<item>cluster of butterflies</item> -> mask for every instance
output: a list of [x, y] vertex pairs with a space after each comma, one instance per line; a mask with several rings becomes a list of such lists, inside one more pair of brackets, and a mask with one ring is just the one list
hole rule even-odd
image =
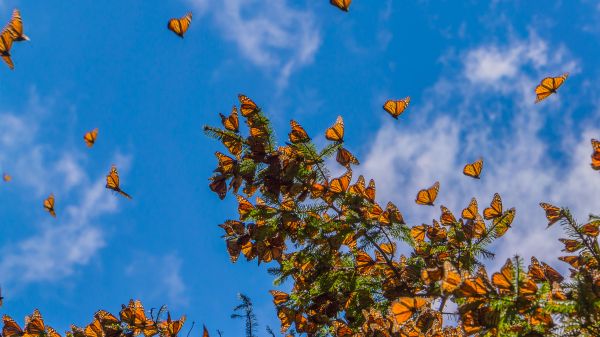
[[[172, 320], [169, 312], [166, 319], [160, 319], [164, 306], [159, 312], [156, 318], [152, 317], [152, 310], [148, 318], [141, 302], [131, 300], [127, 306], [123, 305], [118, 317], [104, 310], [100, 310], [95, 313], [93, 321], [84, 328], [71, 325], [71, 330], [65, 334], [69, 337], [112, 337], [129, 336], [134, 337], [142, 334], [146, 337], [151, 337], [158, 334], [162, 337], [176, 337], [182, 328], [186, 319], [185, 315], [177, 320]], [[21, 328], [16, 321], [7, 315], [3, 315], [3, 320], [2, 337], [61, 337], [61, 335], [53, 328], [45, 324], [42, 316], [36, 308], [31, 315], [25, 317], [25, 327]], [[203, 337], [209, 337], [207, 328], [204, 325]]]
[[[14, 42], [29, 41], [29, 37], [24, 34], [22, 18], [18, 9], [14, 9], [11, 19], [8, 24], [4, 27], [0, 33], [0, 56], [12, 71], [14, 68], [14, 64], [11, 58], [11, 49]], [[173, 18], [168, 21], [167, 28], [182, 38], [183, 38], [191, 23], [193, 13], [189, 12], [186, 15], [180, 18]]]

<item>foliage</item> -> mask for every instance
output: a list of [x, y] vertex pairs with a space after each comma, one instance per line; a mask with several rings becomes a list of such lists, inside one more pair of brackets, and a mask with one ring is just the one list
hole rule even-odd
[[[277, 147], [269, 121], [258, 106], [248, 97], [240, 95], [240, 111], [248, 128], [248, 135], [241, 134], [237, 108], [228, 116], [221, 115], [223, 128], [205, 126], [205, 134], [220, 141], [230, 154], [216, 153], [218, 164], [209, 186], [222, 200], [230, 190], [237, 196], [239, 218], [227, 220], [222, 225], [227, 249], [233, 263], [242, 255], [247, 259], [275, 265], [271, 268], [276, 284], [291, 280], [292, 292], [271, 291], [283, 332], [294, 326], [296, 331], [311, 336], [462, 336], [466, 335], [489, 336], [596, 336], [600, 335], [600, 283], [598, 234], [600, 219], [594, 216], [585, 224], [576, 223], [568, 210], [542, 203], [550, 225], [560, 223], [566, 236], [560, 239], [569, 255], [559, 258], [572, 266], [570, 279], [566, 279], [550, 266], [533, 257], [528, 268], [517, 255], [489, 277], [483, 262], [495, 256], [489, 247], [509, 230], [516, 213], [514, 208], [504, 210], [500, 196], [496, 194], [481, 216], [476, 198], [457, 217], [446, 207], [440, 206], [442, 216], [431, 224], [408, 225], [395, 205], [390, 202], [384, 207], [377, 203], [375, 183], [361, 176], [352, 184], [352, 166], [359, 162], [344, 146], [344, 129], [341, 117], [326, 132], [326, 138], [332, 142], [319, 150], [299, 123], [291, 120], [292, 129], [285, 144]], [[433, 204], [439, 188], [437, 184], [418, 193], [417, 204]], [[341, 177], [331, 177], [325, 161], [335, 155], [337, 162], [347, 169]]]

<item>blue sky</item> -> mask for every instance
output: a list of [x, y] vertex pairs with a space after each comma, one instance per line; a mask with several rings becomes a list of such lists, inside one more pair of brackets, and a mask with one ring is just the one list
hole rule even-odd
[[[234, 199], [221, 201], [206, 187], [215, 163], [213, 152], [222, 148], [202, 134], [202, 125], [219, 123], [218, 112], [228, 113], [241, 92], [253, 98], [272, 119], [279, 138], [286, 136], [291, 118], [300, 122], [318, 143], [324, 143], [323, 130], [341, 114], [345, 118], [347, 146], [362, 160], [359, 172], [378, 181], [378, 201], [394, 200], [411, 224], [430, 221], [440, 210], [414, 205], [415, 192], [439, 179], [441, 186], [439, 201], [457, 213], [475, 195], [482, 205], [499, 191], [506, 205], [518, 208], [514, 229], [500, 242], [496, 267], [513, 253], [546, 255], [558, 269], [565, 267], [550, 259], [558, 255], [557, 230], [545, 231], [543, 212], [536, 205], [540, 200], [570, 207], [581, 221], [600, 207], [600, 176], [589, 168], [590, 138], [600, 138], [597, 80], [600, 74], [600, 7], [593, 1], [559, 1], [541, 6], [529, 1], [354, 1], [348, 14], [331, 7], [327, 1], [191, 0], [165, 1], [65, 1], [43, 2], [0, 0], [0, 21], [7, 22], [14, 7], [20, 8], [30, 42], [13, 46], [14, 72], [0, 65], [0, 169], [13, 175], [13, 182], [0, 185], [0, 227], [1, 233], [0, 280], [5, 301], [1, 311], [19, 319], [38, 306], [49, 324], [64, 332], [70, 323], [87, 325], [96, 309], [102, 308], [115, 312], [131, 298], [140, 298], [148, 307], [166, 304], [176, 316], [186, 313], [190, 322], [203, 323], [230, 336], [241, 335], [243, 325], [228, 318], [240, 291], [254, 299], [261, 326], [279, 327], [268, 290], [273, 288], [265, 266], [243, 262], [230, 264], [218, 224], [237, 215]], [[542, 77], [568, 72], [572, 73], [558, 94], [535, 106], [533, 89]], [[123, 189], [134, 197], [131, 202], [104, 189], [104, 178], [113, 162], [119, 167]], [[167, 19], [194, 11], [192, 26], [183, 40], [166, 30]], [[386, 99], [412, 96], [411, 105], [397, 122], [380, 109]], [[481, 156], [487, 161], [481, 182], [462, 178], [462, 165]], [[56, 197], [56, 220], [43, 211], [42, 201], [51, 191]], [[99, 127], [98, 143], [90, 150], [82, 143], [83, 132]]]

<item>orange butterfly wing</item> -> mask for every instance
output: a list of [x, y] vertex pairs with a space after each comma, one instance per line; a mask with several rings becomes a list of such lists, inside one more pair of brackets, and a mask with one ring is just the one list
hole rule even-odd
[[552, 94], [556, 93], [558, 88], [563, 84], [569, 75], [569, 73], [565, 73], [558, 77], [547, 77], [542, 80], [539, 85], [535, 89], [536, 97], [535, 104], [547, 98]]
[[238, 99], [240, 103], [240, 109], [242, 116], [247, 117], [259, 110], [257, 105], [248, 97], [242, 94], [238, 94]]
[[183, 38], [191, 23], [192, 17], [192, 13], [188, 12], [186, 15], [180, 18], [176, 18], [170, 19], [168, 23], [167, 28], [172, 31], [177, 35]]
[[497, 193], [495, 193], [492, 201], [489, 208], [484, 209], [483, 215], [486, 220], [487, 220], [499, 217], [502, 213], [502, 201], [500, 195]]
[[232, 131], [237, 133], [239, 130], [239, 120], [237, 108], [233, 106], [231, 114], [228, 116], [226, 116], [220, 113], [219, 114], [221, 118], [223, 126], [227, 129], [227, 130]]
[[9, 182], [13, 179], [12, 178], [9, 174], [4, 173], [3, 176], [3, 181], [5, 182]]
[[600, 141], [592, 138], [591, 142], [593, 150], [593, 155], [592, 153], [591, 158], [592, 160], [591, 165], [594, 170], [600, 170]]
[[479, 179], [483, 168], [483, 159], [479, 159], [473, 163], [466, 164], [463, 170], [464, 175], [472, 177], [476, 179]]
[[98, 132], [98, 128], [96, 128], [86, 133], [85, 134], [83, 138], [87, 146], [91, 148], [95, 143], [97, 136]]
[[330, 4], [344, 11], [348, 12], [349, 8], [350, 5], [352, 0], [330, 0]]
[[417, 297], [401, 297], [396, 301], [392, 303], [391, 307], [391, 311], [397, 324], [401, 324], [405, 322], [411, 318], [413, 314], [421, 308], [428, 304], [428, 302], [426, 299]]
[[0, 34], [0, 55], [4, 61], [9, 67], [11, 70], [14, 69], [14, 64], [10, 56], [10, 50], [14, 41], [11, 35], [10, 31], [5, 28]]
[[338, 116], [333, 126], [327, 129], [325, 135], [327, 140], [338, 142], [343, 142], [344, 132], [344, 122], [342, 117]]
[[5, 29], [10, 32], [11, 38], [15, 41], [24, 41], [29, 39], [24, 33], [23, 25], [22, 20], [20, 13], [18, 9], [14, 9], [13, 11], [11, 20], [8, 25]]
[[302, 126], [297, 122], [291, 119], [290, 123], [291, 127], [291, 131], [289, 134], [289, 138], [292, 144], [302, 143], [306, 142], [310, 140], [310, 138]]
[[408, 95], [406, 98], [398, 100], [388, 100], [384, 103], [383, 108], [384, 110], [390, 114], [393, 118], [397, 119], [404, 111], [408, 106], [410, 102], [410, 98]]
[[50, 194], [48, 198], [44, 200], [43, 205], [46, 210], [54, 217], [56, 217], [56, 214], [54, 209], [55, 199], [53, 195], [54, 194]]
[[438, 194], [440, 185], [437, 181], [431, 187], [427, 189], [423, 189], [419, 191], [415, 200], [417, 204], [433, 206]]
[[548, 227], [552, 225], [561, 219], [563, 216], [562, 210], [560, 208], [553, 205], [546, 203], [542, 202], [538, 205], [544, 209], [546, 217], [548, 221]]
[[109, 173], [106, 177], [106, 188], [110, 189], [117, 192], [122, 195], [129, 199], [133, 198], [128, 194], [121, 190], [120, 186], [120, 182], [117, 169], [115, 165], [113, 165]]

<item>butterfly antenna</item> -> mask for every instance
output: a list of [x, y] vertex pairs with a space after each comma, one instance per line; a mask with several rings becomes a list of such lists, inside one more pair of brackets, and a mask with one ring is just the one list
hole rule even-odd
[[187, 334], [186, 337], [190, 337], [189, 336], [191, 332], [194, 327], [195, 323], [195, 321], [192, 322], [192, 327], [191, 325], [190, 329]]
[[218, 330], [217, 331], [217, 332], [219, 336], [220, 337], [222, 337], [222, 331]]
[[155, 308], [154, 307], [150, 309], [150, 315], [152, 320], [156, 323], [156, 320], [154, 320], [153, 312]]

